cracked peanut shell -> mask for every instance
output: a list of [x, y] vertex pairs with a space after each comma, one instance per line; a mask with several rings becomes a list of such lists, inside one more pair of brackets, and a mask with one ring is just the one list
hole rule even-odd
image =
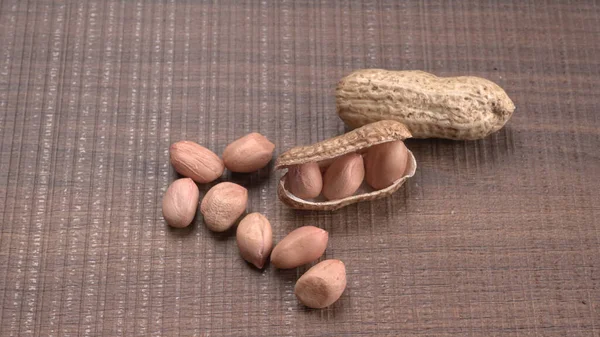
[[[385, 120], [369, 124], [346, 133], [311, 145], [295, 147], [280, 155], [275, 164], [275, 170], [287, 169], [296, 165], [312, 162], [316, 162], [322, 167], [328, 166], [334, 159], [353, 152], [361, 154], [366, 152], [368, 148], [375, 145], [393, 141], [403, 140], [412, 137], [406, 126], [397, 121]], [[281, 177], [278, 187], [278, 195], [281, 201], [291, 207], [296, 209], [333, 211], [354, 203], [387, 197], [399, 189], [406, 180], [414, 175], [417, 165], [416, 161], [411, 151], [408, 151], [408, 161], [406, 165], [406, 170], [403, 176], [385, 189], [361, 191], [354, 195], [340, 199], [327, 201], [318, 199], [310, 200], [300, 198], [292, 194], [286, 187], [286, 173]]]

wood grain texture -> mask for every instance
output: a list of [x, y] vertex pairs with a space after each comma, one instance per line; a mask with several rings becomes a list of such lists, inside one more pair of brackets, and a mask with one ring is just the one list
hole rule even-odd
[[[600, 4], [596, 1], [241, 1], [92, 1], [4, 0], [0, 2], [0, 304], [0, 336], [247, 336], [389, 335], [414, 336], [600, 336], [600, 119]], [[297, 145], [314, 143], [344, 132], [344, 125], [335, 113], [335, 85], [340, 78], [359, 68], [420, 69], [442, 76], [472, 75], [490, 79], [506, 89], [518, 109], [503, 130], [481, 141], [407, 140], [407, 145], [420, 163], [416, 175], [388, 199], [351, 205], [335, 213], [293, 211], [276, 200], [277, 176], [270, 167], [251, 175], [226, 173], [225, 178], [249, 188], [249, 211], [265, 214], [273, 226], [275, 243], [296, 227], [314, 224], [330, 232], [329, 246], [323, 259], [340, 259], [346, 264], [348, 285], [340, 300], [326, 310], [309, 310], [300, 305], [293, 294], [295, 281], [309, 266], [288, 271], [256, 271], [239, 257], [233, 234], [210, 234], [198, 215], [190, 229], [172, 230], [165, 225], [160, 208], [163, 193], [177, 176], [169, 164], [168, 145], [183, 138], [193, 140], [220, 154], [230, 141], [256, 130], [275, 143], [277, 155]], [[210, 186], [201, 186], [202, 197]]]

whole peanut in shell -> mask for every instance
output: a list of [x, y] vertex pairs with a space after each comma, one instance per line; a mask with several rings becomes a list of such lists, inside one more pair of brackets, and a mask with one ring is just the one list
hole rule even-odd
[[299, 301], [306, 306], [312, 308], [324, 308], [329, 306], [336, 302], [341, 296], [346, 287], [346, 272], [344, 263], [339, 260], [332, 259], [320, 262], [311, 268], [299, 278], [295, 286], [294, 292]]
[[282, 269], [289, 269], [298, 267], [316, 260], [325, 252], [328, 240], [328, 232], [315, 226], [303, 226], [292, 231], [276, 245], [271, 254], [271, 263], [276, 267]]
[[502, 88], [489, 80], [471, 76], [449, 77], [440, 77], [421, 71], [391, 71], [379, 69], [364, 69], [353, 72], [339, 81], [336, 90], [337, 113], [344, 122], [351, 127], [358, 127], [381, 120], [396, 120], [404, 123], [415, 138], [445, 138], [459, 140], [470, 140], [482, 138], [502, 128], [512, 115], [515, 109], [515, 105]]
[[271, 252], [273, 244], [272, 229], [270, 223], [266, 217], [259, 213], [251, 213], [244, 217], [240, 222], [237, 228], [236, 235], [236, 241], [241, 255], [245, 260], [254, 265], [259, 269], [263, 268], [268, 257]]
[[266, 166], [272, 158], [275, 145], [264, 136], [258, 133], [251, 133], [236, 140], [227, 146], [223, 153], [223, 160], [225, 165], [230, 171], [235, 172], [247, 173], [256, 171]]
[[246, 188], [236, 184], [228, 182], [222, 182], [212, 187], [205, 195], [201, 203], [201, 212], [203, 215], [206, 226], [211, 230], [217, 232], [223, 232], [229, 229], [244, 212], [247, 206], [248, 192]]
[[340, 199], [324, 201], [320, 199], [313, 200], [299, 197], [289, 190], [286, 183], [290, 168], [307, 163], [317, 163], [322, 167], [327, 167], [337, 158], [350, 153], [362, 154], [368, 151], [370, 147], [389, 142], [400, 141], [411, 137], [410, 132], [401, 122], [386, 120], [368, 124], [344, 134], [310, 145], [294, 147], [280, 155], [275, 164], [275, 170], [289, 170], [281, 177], [278, 187], [278, 195], [280, 200], [289, 206], [296, 209], [321, 210], [333, 211], [354, 203], [387, 197], [399, 189], [407, 179], [415, 174], [417, 163], [411, 151], [407, 151], [407, 164], [402, 177], [386, 188], [363, 193], [362, 192]]
[[355, 153], [350, 153], [336, 159], [333, 162], [328, 168], [323, 178], [323, 188], [322, 192], [324, 197], [329, 200], [333, 200], [342, 199], [353, 195], [361, 185], [364, 178], [365, 170], [362, 155]]
[[408, 151], [403, 141], [395, 141], [376, 145], [368, 149], [364, 157], [365, 167], [365, 180], [370, 186], [376, 190], [382, 189], [390, 186], [404, 175], [408, 160]]
[[286, 185], [289, 191], [299, 198], [306, 199], [310, 199], [318, 197], [322, 191], [323, 181], [322, 174], [319, 165], [315, 162], [308, 163], [292, 166], [288, 170]]
[[168, 225], [172, 227], [179, 228], [187, 227], [192, 221], [195, 215], [198, 204], [199, 196], [199, 192], [198, 188], [192, 179], [188, 178], [182, 178], [174, 181], [168, 188], [163, 198], [162, 205], [162, 210], [163, 216]]
[[180, 141], [170, 145], [170, 160], [172, 165], [177, 172], [183, 176], [188, 177], [199, 183], [207, 183], [215, 180], [222, 175], [224, 168], [223, 162], [215, 153], [200, 145], [191, 141]]

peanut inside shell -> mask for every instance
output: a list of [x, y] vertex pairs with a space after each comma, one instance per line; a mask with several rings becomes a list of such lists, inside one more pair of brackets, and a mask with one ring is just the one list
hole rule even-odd
[[[295, 147], [280, 155], [275, 164], [275, 170], [281, 170], [307, 163], [318, 163], [320, 167], [328, 167], [336, 159], [350, 153], [363, 154], [372, 146], [389, 142], [402, 141], [412, 136], [404, 124], [397, 121], [385, 120], [366, 125], [339, 136], [322, 141], [311, 145]], [[373, 200], [386, 197], [397, 191], [406, 180], [414, 175], [417, 165], [412, 152], [408, 149], [406, 167], [403, 175], [389, 186], [375, 191], [364, 182], [356, 194], [335, 200], [313, 199], [304, 199], [294, 194], [286, 187], [287, 173], [281, 177], [278, 187], [278, 195], [281, 201], [294, 209], [317, 210], [327, 210], [332, 211], [360, 201]]]

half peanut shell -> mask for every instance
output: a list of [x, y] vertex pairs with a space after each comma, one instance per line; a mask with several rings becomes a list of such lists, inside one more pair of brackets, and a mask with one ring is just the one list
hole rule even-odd
[[[366, 125], [339, 136], [328, 139], [311, 145], [295, 147], [280, 155], [275, 164], [275, 170], [287, 169], [292, 166], [316, 161], [322, 167], [326, 167], [336, 158], [352, 152], [363, 153], [370, 147], [374, 145], [411, 138], [411, 134], [404, 124], [397, 121], [385, 120]], [[307, 200], [297, 197], [287, 190], [285, 182], [287, 173], [281, 177], [278, 187], [278, 195], [281, 201], [294, 209], [315, 210], [324, 210], [333, 211], [354, 203], [387, 197], [399, 189], [406, 180], [414, 175], [417, 165], [414, 155], [409, 149], [405, 175], [384, 189], [367, 191], [341, 199], [328, 201], [319, 199]]]

